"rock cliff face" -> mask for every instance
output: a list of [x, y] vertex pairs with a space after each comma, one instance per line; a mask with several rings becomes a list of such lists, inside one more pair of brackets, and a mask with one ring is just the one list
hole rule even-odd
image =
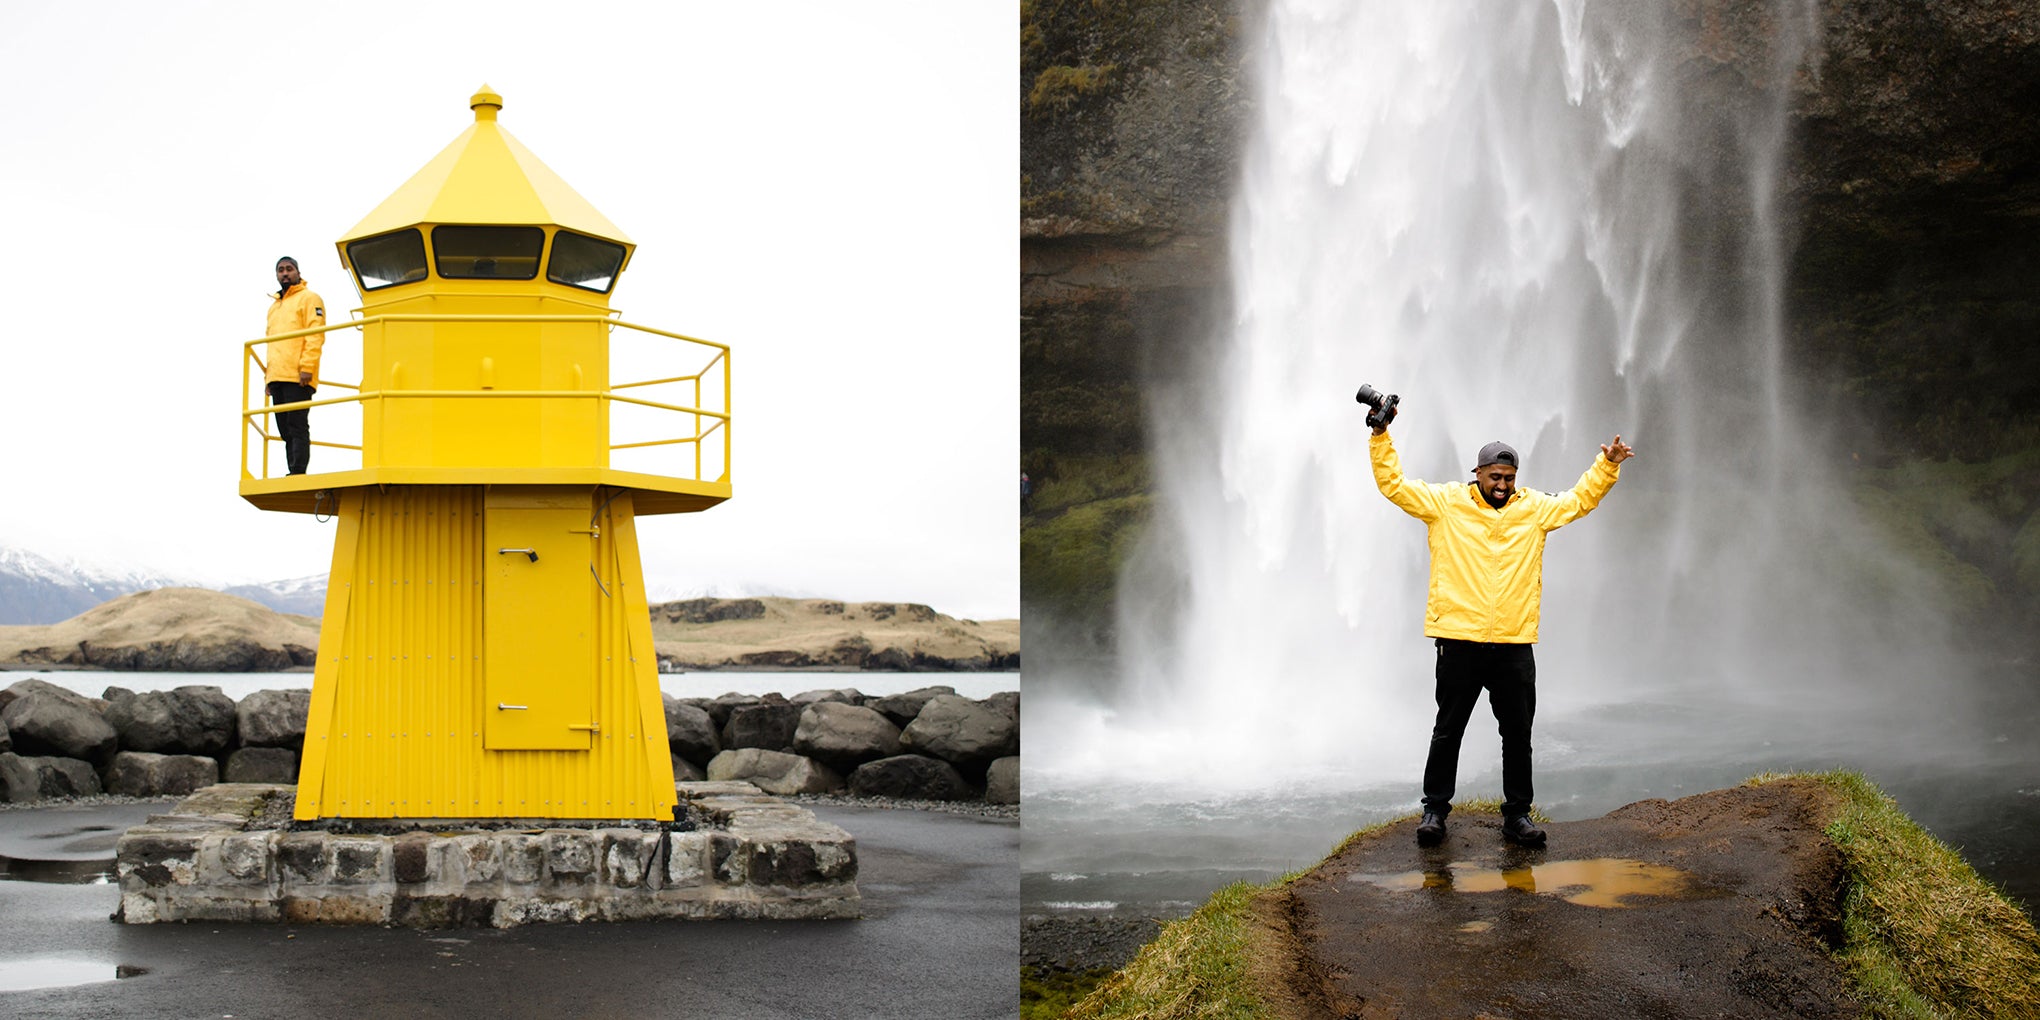
[[[1848, 428], [1862, 464], [1885, 471], [1926, 460], [2001, 461], [1962, 476], [1959, 508], [1913, 506], [1920, 514], [1988, 519], [1960, 557], [2029, 596], [2040, 595], [2040, 567], [2028, 585], [2006, 563], [2040, 563], [2039, 499], [2004, 494], [2002, 461], [2040, 445], [2040, 245], [2040, 34], [2040, 6], [1935, 0], [1818, 0], [1806, 60], [1790, 75], [1768, 67], [1772, 33], [1792, 30], [1761, 0], [1676, 0], [1675, 21], [1692, 39], [1676, 72], [1695, 103], [1743, 105], [1787, 94], [1793, 127], [1780, 192], [1793, 240], [1787, 351], [1827, 416]], [[1023, 585], [1030, 618], [1109, 613], [1112, 578], [1146, 510], [1143, 399], [1208, 352], [1213, 323], [1226, 321], [1225, 226], [1250, 101], [1243, 64], [1260, 10], [1254, 1], [1158, 0], [1107, 5], [1031, 1], [1023, 4], [1021, 242], [1023, 463], [1039, 487], [1023, 523]], [[2006, 551], [2023, 537], [2023, 559]]]

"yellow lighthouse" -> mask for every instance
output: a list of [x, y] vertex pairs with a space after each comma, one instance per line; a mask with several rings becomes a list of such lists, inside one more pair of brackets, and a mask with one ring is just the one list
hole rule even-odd
[[[358, 342], [359, 384], [327, 382], [309, 403], [260, 406], [262, 338], [245, 345], [241, 495], [263, 510], [334, 514], [338, 523], [295, 810], [296, 818], [671, 818], [675, 794], [635, 525], [638, 516], [705, 510], [730, 496], [729, 349], [720, 345], [622, 321], [608, 303], [635, 245], [497, 123], [503, 99], [485, 87], [470, 99], [475, 122], [338, 242], [340, 258], [363, 297], [359, 318], [323, 327], [329, 359]], [[313, 407], [315, 444], [342, 467], [293, 476], [270, 472], [273, 413]], [[317, 439], [322, 433], [348, 434], [357, 415], [359, 443]], [[629, 380], [612, 343], [632, 344]]]

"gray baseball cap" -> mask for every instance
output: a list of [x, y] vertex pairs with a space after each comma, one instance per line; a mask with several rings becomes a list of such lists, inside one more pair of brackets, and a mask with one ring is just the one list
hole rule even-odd
[[1487, 444], [1480, 449], [1474, 471], [1491, 464], [1500, 464], [1512, 467], [1520, 467], [1518, 452], [1511, 446], [1498, 440]]

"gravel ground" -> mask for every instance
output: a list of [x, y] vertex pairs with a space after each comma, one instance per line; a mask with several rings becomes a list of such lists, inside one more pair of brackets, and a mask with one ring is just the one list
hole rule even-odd
[[[855, 797], [837, 794], [803, 794], [784, 798], [797, 803], [924, 811], [992, 818], [1017, 819], [1021, 817], [1019, 806], [991, 804], [980, 801], [926, 801], [879, 797]], [[0, 802], [0, 811], [68, 805], [92, 806], [141, 803], [174, 804], [184, 798], [177, 796], [146, 798], [106, 794], [81, 797], [50, 799], [20, 803]]]
[[922, 811], [993, 818], [1017, 819], [1021, 817], [1019, 805], [992, 804], [982, 801], [945, 801], [919, 800], [883, 797], [858, 797], [841, 794], [797, 794], [784, 799], [799, 803], [854, 807], [865, 807]]
[[1046, 970], [1078, 973], [1100, 969], [1118, 969], [1131, 960], [1141, 948], [1157, 936], [1165, 922], [1161, 919], [1118, 915], [1078, 916], [1036, 914], [1023, 917], [1021, 925], [1021, 965]]

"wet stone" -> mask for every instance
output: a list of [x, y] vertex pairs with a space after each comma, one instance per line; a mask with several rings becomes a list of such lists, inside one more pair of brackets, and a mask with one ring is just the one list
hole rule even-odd
[[596, 867], [595, 838], [593, 834], [580, 832], [553, 832], [546, 835], [547, 866], [555, 879], [565, 878], [582, 879], [592, 875]]
[[307, 883], [324, 882], [330, 862], [326, 838], [322, 833], [293, 833], [283, 836], [277, 843], [277, 857], [286, 878]]
[[332, 840], [333, 860], [333, 881], [337, 884], [362, 884], [385, 878], [385, 864], [389, 849], [388, 841], [373, 837], [337, 837]]
[[424, 832], [414, 832], [401, 835], [394, 841], [393, 850], [395, 877], [397, 882], [407, 884], [423, 883], [428, 878], [428, 850], [433, 836]]

